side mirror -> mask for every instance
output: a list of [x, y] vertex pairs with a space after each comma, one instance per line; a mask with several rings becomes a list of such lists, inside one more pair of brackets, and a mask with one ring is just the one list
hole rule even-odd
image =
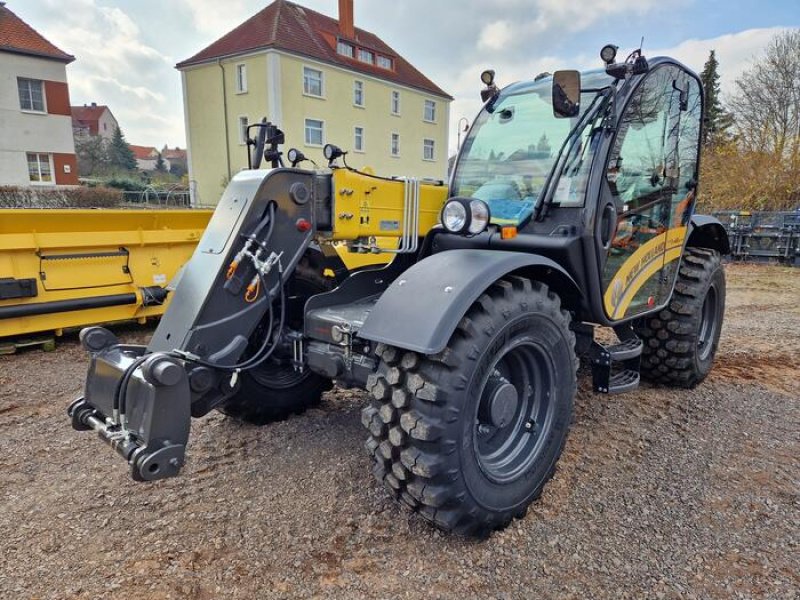
[[556, 71], [553, 76], [552, 93], [552, 103], [554, 116], [557, 118], [570, 118], [575, 117], [579, 114], [580, 106], [581, 80], [579, 71], [574, 70], [565, 70], [561, 71]]

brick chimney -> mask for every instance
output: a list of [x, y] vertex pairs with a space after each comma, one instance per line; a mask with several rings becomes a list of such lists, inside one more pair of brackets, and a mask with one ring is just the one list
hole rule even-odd
[[354, 0], [339, 0], [339, 27], [340, 33], [344, 38], [353, 39], [355, 38], [354, 22]]

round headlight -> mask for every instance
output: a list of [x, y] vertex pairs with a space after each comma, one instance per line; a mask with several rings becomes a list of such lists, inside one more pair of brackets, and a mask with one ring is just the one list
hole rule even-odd
[[608, 64], [612, 64], [615, 60], [618, 47], [611, 44], [609, 44], [604, 46], [601, 50], [600, 56], [604, 63]]
[[495, 74], [495, 70], [486, 70], [481, 73], [481, 80], [486, 86], [490, 86], [494, 82]]
[[292, 163], [296, 163], [304, 158], [301, 152], [295, 148], [291, 148], [287, 153], [288, 160]]
[[490, 219], [490, 213], [488, 205], [484, 201], [476, 199], [472, 199], [469, 204], [471, 217], [468, 229], [469, 234], [477, 234], [482, 232], [488, 227]]
[[457, 200], [451, 200], [446, 203], [442, 212], [442, 224], [450, 233], [460, 233], [464, 231], [468, 224], [468, 213], [464, 204]]
[[345, 154], [342, 149], [337, 146], [333, 144], [326, 144], [323, 149], [323, 155], [327, 161], [331, 161], [336, 159]]

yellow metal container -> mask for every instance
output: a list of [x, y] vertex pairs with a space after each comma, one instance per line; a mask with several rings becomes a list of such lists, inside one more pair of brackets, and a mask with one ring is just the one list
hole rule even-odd
[[140, 321], [163, 313], [167, 304], [143, 307], [142, 289], [155, 286], [164, 287], [192, 254], [212, 214], [211, 210], [147, 210], [14, 209], [0, 211], [0, 280], [35, 282], [35, 296], [0, 299], [0, 308], [64, 302], [130, 294], [136, 294], [135, 302], [123, 305], [53, 312], [41, 305], [35, 309], [48, 310], [46, 314], [0, 318], [0, 337], [47, 331], [59, 332], [65, 328], [132, 319]]

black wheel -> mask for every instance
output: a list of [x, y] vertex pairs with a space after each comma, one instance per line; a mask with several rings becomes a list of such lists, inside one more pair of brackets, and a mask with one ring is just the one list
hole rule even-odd
[[724, 271], [718, 251], [703, 248], [689, 247], [684, 252], [673, 294], [667, 307], [655, 315], [651, 315], [638, 320], [635, 324], [636, 332], [644, 341], [641, 371], [643, 377], [653, 382], [670, 386], [690, 388], [703, 381], [711, 370], [718, 345], [724, 314], [726, 288]]
[[[292, 414], [299, 414], [320, 403], [322, 394], [332, 388], [332, 381], [307, 370], [299, 372], [292, 367], [290, 354], [277, 352], [268, 361], [256, 368], [241, 373], [240, 387], [236, 394], [224, 402], [218, 409], [224, 414], [255, 425], [263, 425], [288, 418]], [[287, 304], [289, 327], [296, 330], [301, 329], [305, 301], [309, 296], [329, 290], [334, 286], [333, 280], [323, 275], [323, 264], [314, 254], [303, 258], [297, 268], [289, 285], [289, 298]], [[254, 341], [253, 346], [258, 348], [263, 338]]]
[[541, 283], [518, 277], [509, 277], [497, 282], [472, 305], [443, 352], [430, 357], [380, 344], [377, 351], [382, 361], [367, 385], [373, 400], [362, 412], [362, 423], [371, 432], [365, 446], [375, 460], [374, 473], [393, 495], [441, 529], [479, 538], [523, 515], [531, 502], [536, 499], [553, 473], [572, 421], [577, 365], [569, 314], [561, 309], [559, 298]]

